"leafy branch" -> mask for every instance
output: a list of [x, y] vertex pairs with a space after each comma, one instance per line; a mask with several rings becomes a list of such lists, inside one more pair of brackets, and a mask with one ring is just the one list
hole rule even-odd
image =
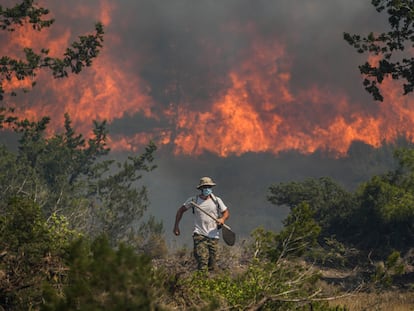
[[401, 57], [401, 60], [393, 60], [392, 57], [398, 52], [402, 52], [414, 46], [414, 31], [413, 27], [414, 19], [414, 5], [413, 1], [391, 0], [371, 0], [372, 3], [378, 12], [386, 11], [390, 27], [390, 31], [376, 35], [372, 32], [365, 37], [358, 35], [352, 35], [348, 33], [344, 33], [344, 40], [356, 49], [358, 53], [368, 53], [379, 57], [378, 65], [373, 65], [368, 62], [358, 67], [364, 78], [363, 84], [366, 90], [372, 95], [375, 100], [382, 101], [384, 100], [378, 85], [381, 84], [386, 77], [390, 77], [395, 80], [404, 80], [403, 86], [404, 96], [414, 90], [414, 58], [409, 56], [405, 57]]
[[32, 29], [40, 31], [42, 28], [51, 26], [54, 22], [54, 19], [41, 19], [45, 16], [49, 14], [49, 10], [42, 7], [38, 7], [35, 3], [34, 5], [34, 0], [24, 0], [22, 3], [18, 4], [11, 8], [3, 8], [0, 4], [0, 29], [5, 30], [11, 31], [15, 31], [15, 26], [22, 26], [26, 23], [32, 24]]
[[[102, 23], [95, 23], [95, 29], [94, 33], [87, 35], [79, 36], [79, 40], [74, 42], [66, 50], [62, 58], [50, 57], [48, 49], [44, 48], [39, 52], [35, 52], [32, 48], [26, 47], [23, 49], [24, 59], [17, 59], [7, 56], [0, 57], [0, 100], [3, 100], [5, 91], [3, 87], [5, 81], [10, 81], [14, 78], [21, 81], [31, 77], [32, 81], [32, 88], [36, 84], [35, 79], [39, 70], [47, 68], [51, 71], [54, 78], [61, 78], [66, 77], [71, 73], [79, 74], [83, 68], [91, 66], [93, 59], [97, 57], [103, 45], [103, 38], [104, 32]], [[41, 18], [50, 12], [46, 9], [36, 7], [32, 1], [26, 0], [10, 9], [3, 9], [0, 5], [0, 29], [11, 31], [15, 30], [14, 25], [22, 26], [25, 22], [32, 24], [34, 29], [39, 31], [44, 28], [52, 25], [54, 19], [46, 20]], [[10, 95], [15, 96], [16, 94], [13, 90]]]

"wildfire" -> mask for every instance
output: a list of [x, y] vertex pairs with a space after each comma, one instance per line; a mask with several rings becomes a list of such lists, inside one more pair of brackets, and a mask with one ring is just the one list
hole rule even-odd
[[[153, 117], [151, 113], [152, 100], [148, 95], [148, 86], [136, 76], [122, 71], [121, 61], [115, 61], [104, 49], [100, 56], [95, 60], [93, 65], [77, 75], [72, 75], [64, 79], [52, 79], [49, 72], [40, 72], [36, 78], [39, 85], [46, 85], [45, 89], [37, 86], [26, 96], [19, 94], [16, 105], [19, 116], [31, 119], [38, 119], [44, 116], [51, 116], [50, 129], [55, 130], [62, 128], [64, 113], [69, 114], [77, 130], [89, 136], [93, 120], [106, 120], [110, 122], [129, 114], [141, 113], [147, 117]], [[8, 44], [0, 49], [1, 54], [16, 57], [15, 51], [19, 51], [28, 46], [38, 51], [45, 46], [50, 47], [49, 55], [62, 56], [66, 47], [75, 39], [70, 31], [65, 29], [57, 35], [48, 30], [34, 33], [28, 25], [14, 32], [6, 35]], [[4, 87], [6, 92], [17, 89], [30, 88], [32, 83], [31, 78], [19, 81], [15, 80], [5, 83]], [[102, 2], [98, 15], [109, 24], [111, 7], [106, 6], [107, 2]], [[91, 12], [87, 8], [79, 7], [76, 11], [83, 16]]]
[[[148, 82], [130, 68], [134, 67], [133, 59], [117, 59], [110, 52], [111, 48], [120, 48], [122, 41], [112, 32], [106, 36], [104, 49], [92, 66], [78, 75], [65, 79], [51, 80], [50, 73], [38, 73], [36, 91], [26, 96], [18, 96], [16, 105], [21, 116], [36, 120], [46, 115], [51, 117], [51, 130], [61, 129], [64, 113], [69, 113], [75, 129], [89, 136], [92, 120], [107, 120], [110, 124], [127, 116], [132, 118], [138, 115], [154, 121], [156, 125], [133, 133], [112, 135], [109, 142], [113, 150], [135, 150], [153, 140], [159, 145], [173, 145], [176, 154], [199, 155], [207, 151], [223, 157], [251, 152], [270, 152], [276, 154], [286, 150], [295, 150], [307, 154], [320, 150], [326, 150], [339, 156], [345, 155], [353, 141], [358, 140], [378, 148], [384, 141], [391, 142], [401, 135], [413, 138], [414, 114], [407, 97], [402, 97], [399, 89], [392, 80], [386, 80], [382, 87], [385, 99], [373, 113], [364, 108], [364, 103], [353, 103], [344, 92], [315, 84], [311, 87], [294, 90], [291, 69], [295, 59], [287, 53], [283, 42], [276, 38], [271, 41], [260, 36], [250, 24], [245, 30], [252, 44], [243, 52], [244, 60], [226, 73], [230, 84], [223, 89], [207, 110], [197, 111], [185, 102], [174, 103], [174, 108], [161, 108], [164, 103], [157, 103]], [[18, 56], [17, 52], [27, 45], [34, 48], [49, 47], [51, 55], [62, 55], [65, 48], [75, 39], [71, 31], [60, 26], [60, 31], [55, 33], [47, 30], [34, 34], [28, 29], [22, 28], [16, 33], [7, 34], [7, 44], [0, 47], [0, 55]], [[93, 13], [108, 26], [112, 23], [112, 14], [116, 7], [108, 1], [101, 1], [98, 12]], [[6, 91], [22, 88], [30, 88], [32, 80], [15, 81], [5, 84]], [[75, 15], [86, 16], [93, 14], [90, 8], [80, 6], [70, 12]]]

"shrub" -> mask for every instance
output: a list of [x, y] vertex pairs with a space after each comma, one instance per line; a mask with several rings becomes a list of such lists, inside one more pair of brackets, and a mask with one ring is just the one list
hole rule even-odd
[[133, 249], [121, 244], [117, 250], [113, 249], [106, 237], [101, 236], [91, 243], [84, 239], [80, 239], [73, 243], [69, 251], [69, 266], [70, 270], [67, 283], [62, 293], [46, 285], [44, 297], [46, 302], [41, 310], [143, 310], [154, 310], [159, 309], [155, 304], [156, 283], [151, 266], [150, 258], [144, 255], [137, 255]]
[[52, 285], [59, 281], [61, 274], [64, 270], [61, 256], [68, 244], [73, 232], [66, 227], [63, 219], [47, 223], [43, 217], [39, 206], [29, 199], [16, 197], [11, 200], [0, 216], [0, 249], [2, 254], [0, 264], [4, 277], [0, 279], [0, 306], [6, 309], [29, 309], [40, 304], [42, 291], [41, 287], [43, 282], [47, 282]]

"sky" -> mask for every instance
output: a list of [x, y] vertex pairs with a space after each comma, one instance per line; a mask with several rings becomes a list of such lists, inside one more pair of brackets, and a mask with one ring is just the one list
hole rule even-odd
[[[36, 86], [28, 92], [6, 100], [7, 104], [14, 105], [22, 116], [30, 118], [51, 117], [51, 131], [62, 130], [64, 112], [70, 114], [75, 129], [89, 136], [93, 120], [108, 120], [110, 132], [110, 146], [115, 154], [139, 153], [151, 139], [158, 145], [158, 168], [147, 177], [152, 211], [164, 221], [166, 232], [170, 232], [176, 209], [189, 196], [193, 195], [200, 176], [211, 176], [218, 182], [217, 191], [233, 210], [233, 225], [241, 232], [248, 232], [259, 224], [271, 229], [280, 228], [280, 222], [286, 214], [286, 210], [269, 207], [266, 198], [267, 187], [272, 183], [310, 177], [330, 175], [349, 183], [359, 179], [358, 174], [345, 159], [355, 142], [378, 149], [383, 142], [392, 143], [401, 135], [413, 138], [414, 113], [410, 105], [413, 96], [403, 96], [397, 83], [386, 80], [382, 86], [384, 102], [375, 102], [363, 88], [358, 66], [366, 61], [376, 61], [358, 53], [343, 40], [343, 32], [364, 34], [383, 31], [387, 26], [387, 16], [377, 13], [369, 0], [225, 0], [125, 0], [119, 1], [98, 0], [80, 1], [39, 1], [40, 5], [49, 8], [56, 21], [51, 28], [38, 33], [25, 26], [15, 32], [0, 34], [0, 54], [18, 57], [22, 47], [31, 46], [38, 50], [48, 46], [51, 56], [61, 56], [66, 48], [81, 35], [92, 32], [96, 21], [104, 23], [105, 36], [103, 49], [91, 67], [69, 78], [53, 80], [47, 72], [39, 73]], [[16, 80], [6, 86], [6, 91], [30, 86], [31, 80], [18, 84]], [[190, 228], [188, 215], [182, 224]], [[8, 138], [3, 132], [1, 142]]]

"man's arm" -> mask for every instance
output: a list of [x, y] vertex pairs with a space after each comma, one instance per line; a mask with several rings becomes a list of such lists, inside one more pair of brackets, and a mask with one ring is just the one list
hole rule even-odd
[[222, 213], [222, 217], [218, 219], [217, 218], [217, 222], [221, 225], [223, 225], [227, 219], [228, 219], [230, 215], [228, 209], [227, 209]]
[[187, 209], [183, 204], [177, 211], [175, 221], [173, 232], [176, 236], [179, 236], [180, 234], [179, 224], [182, 217], [183, 213], [187, 211]]

